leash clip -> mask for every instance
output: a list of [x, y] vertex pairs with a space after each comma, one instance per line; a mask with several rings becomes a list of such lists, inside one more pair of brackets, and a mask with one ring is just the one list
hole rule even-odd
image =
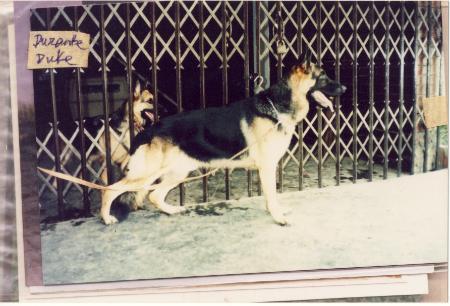
[[257, 75], [254, 79], [253, 81], [254, 83], [254, 93], [256, 94], [260, 92], [265, 89], [262, 86], [263, 82], [264, 84], [264, 79], [261, 75]]

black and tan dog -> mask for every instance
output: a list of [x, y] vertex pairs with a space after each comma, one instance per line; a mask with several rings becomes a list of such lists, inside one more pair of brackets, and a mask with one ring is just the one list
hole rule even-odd
[[[346, 89], [343, 85], [329, 79], [322, 69], [307, 58], [292, 68], [289, 74], [281, 81], [256, 95], [245, 100], [233, 103], [226, 107], [210, 108], [183, 113], [164, 118], [150, 129], [146, 129], [136, 137], [136, 141], [133, 145], [127, 174], [122, 180], [109, 187], [121, 190], [108, 190], [102, 196], [101, 217], [106, 225], [117, 222], [116, 218], [110, 215], [111, 202], [122, 193], [122, 189], [132, 189], [151, 184], [160, 179], [154, 190], [149, 195], [149, 200], [158, 208], [169, 215], [182, 212], [185, 208], [166, 204], [165, 199], [168, 192], [188, 176], [189, 172], [201, 167], [210, 168], [220, 167], [235, 168], [256, 168], [259, 172], [262, 187], [265, 197], [267, 209], [277, 224], [286, 224], [287, 222], [279, 207], [276, 196], [276, 171], [277, 163], [286, 151], [288, 147], [298, 122], [304, 119], [309, 109], [308, 96], [322, 107], [333, 107], [327, 96], [340, 96]], [[234, 160], [229, 159], [234, 155], [248, 146], [248, 153]]]
[[[112, 163], [120, 167], [122, 172], [123, 172], [128, 163], [130, 143], [129, 116], [128, 102], [124, 102], [120, 108], [110, 116], [110, 133], [115, 133], [115, 135], [111, 135], [110, 139], [111, 155], [111, 159]], [[133, 95], [133, 121], [135, 134], [143, 130], [145, 126], [150, 126], [155, 122], [153, 112], [154, 107], [153, 102], [153, 96], [147, 88], [141, 88], [140, 81], [137, 81]], [[106, 151], [105, 134], [104, 129], [99, 139], [99, 144], [101, 151], [90, 155], [88, 159], [89, 164], [95, 162], [93, 161], [103, 162], [105, 158], [104, 152]], [[106, 168], [101, 172], [100, 176], [105, 183], [107, 180], [107, 172]], [[121, 136], [122, 141], [118, 141]]]
[[[128, 101], [124, 101], [120, 107], [109, 115], [111, 159], [112, 164], [120, 167], [122, 174], [127, 165], [129, 158], [130, 139], [129, 120], [129, 105]], [[153, 113], [154, 106], [153, 103], [153, 94], [147, 89], [148, 83], [143, 88], [138, 80], [135, 85], [133, 96], [133, 122], [135, 135], [146, 127], [151, 126], [155, 120]], [[104, 125], [103, 120], [105, 116], [101, 115], [98, 116], [85, 118], [85, 127], [86, 131], [98, 139], [98, 144], [94, 147], [93, 151], [88, 157], [87, 162], [91, 165], [95, 162], [104, 163], [106, 147]], [[64, 148], [61, 163], [65, 168], [71, 161], [74, 156], [74, 151], [69, 148]], [[101, 171], [100, 176], [103, 182], [107, 182], [107, 169], [105, 168]], [[81, 143], [77, 142], [71, 144], [79, 151], [81, 151]], [[61, 149], [65, 144], [64, 142], [60, 145]], [[56, 179], [53, 186], [56, 188]], [[135, 204], [131, 205], [135, 208]]]

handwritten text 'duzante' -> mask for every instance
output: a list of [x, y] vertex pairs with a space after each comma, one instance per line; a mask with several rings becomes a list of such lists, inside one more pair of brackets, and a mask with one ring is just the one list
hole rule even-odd
[[90, 35], [82, 32], [66, 31], [31, 31], [30, 33], [28, 51], [28, 69], [56, 68], [75, 67], [88, 67], [89, 43]]

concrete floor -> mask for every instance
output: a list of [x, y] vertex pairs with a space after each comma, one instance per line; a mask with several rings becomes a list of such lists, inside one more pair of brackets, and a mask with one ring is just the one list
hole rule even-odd
[[[237, 200], [248, 196], [248, 178], [246, 169], [234, 169], [230, 174], [230, 199]], [[210, 202], [225, 200], [225, 172], [220, 170], [213, 176], [208, 177], [208, 183], [207, 188]], [[41, 208], [40, 213], [41, 221], [58, 220], [51, 216], [57, 216], [58, 212], [57, 208], [58, 204], [56, 193], [52, 193], [47, 189], [40, 197]], [[283, 192], [299, 191], [299, 183], [298, 166], [291, 158], [283, 170]], [[66, 211], [71, 219], [78, 217], [76, 210], [82, 209], [83, 205], [82, 195], [80, 191], [73, 186], [68, 193], [64, 196]], [[185, 203], [198, 203], [203, 202], [203, 192], [202, 179], [198, 179], [185, 184]], [[304, 190], [312, 188], [318, 188], [318, 173], [317, 164], [310, 160], [304, 165], [304, 171], [303, 186]], [[329, 158], [323, 163], [322, 172], [322, 186], [325, 187], [336, 185], [335, 174], [336, 176], [336, 166], [334, 160]], [[353, 161], [347, 157], [341, 158], [341, 174], [340, 185], [353, 184]], [[97, 213], [100, 205], [100, 192], [91, 189], [89, 195], [92, 213]], [[357, 176], [357, 181], [367, 181], [368, 175], [368, 164], [363, 161], [359, 161], [358, 165]], [[174, 204], [180, 204], [179, 188], [174, 188], [168, 195], [167, 202]], [[383, 180], [383, 164], [374, 164], [373, 176], [373, 180]], [[253, 195], [258, 195], [258, 176], [256, 171], [253, 171]], [[388, 178], [396, 177], [396, 169], [392, 168], [388, 168]], [[39, 166], [50, 168], [54, 165], [49, 160], [47, 164], [43, 163]], [[72, 164], [69, 168], [74, 169], [79, 167], [78, 163]], [[116, 167], [115, 175], [118, 180], [120, 173]], [[195, 171], [191, 176], [198, 175]]]
[[186, 213], [176, 216], [165, 216], [154, 210], [132, 212], [124, 222], [107, 227], [95, 218], [80, 219], [43, 226], [42, 237], [44, 284], [58, 284], [227, 274], [376, 266], [443, 262], [447, 261], [448, 172], [445, 170], [369, 183], [350, 184], [343, 186], [279, 194], [280, 204], [289, 211], [290, 227], [276, 226], [265, 211], [262, 197], [246, 198], [235, 201], [213, 203], [190, 208]]

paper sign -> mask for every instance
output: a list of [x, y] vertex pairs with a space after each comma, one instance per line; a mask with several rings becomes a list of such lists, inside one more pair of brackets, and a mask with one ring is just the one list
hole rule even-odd
[[425, 123], [426, 128], [431, 128], [439, 126], [448, 124], [448, 102], [447, 97], [443, 96], [435, 96], [437, 97], [423, 98], [423, 108]]
[[82, 32], [66, 31], [31, 31], [29, 36], [28, 57], [28, 63], [27, 68], [30, 69], [54, 68], [77, 67], [88, 67], [89, 43], [90, 35]]

